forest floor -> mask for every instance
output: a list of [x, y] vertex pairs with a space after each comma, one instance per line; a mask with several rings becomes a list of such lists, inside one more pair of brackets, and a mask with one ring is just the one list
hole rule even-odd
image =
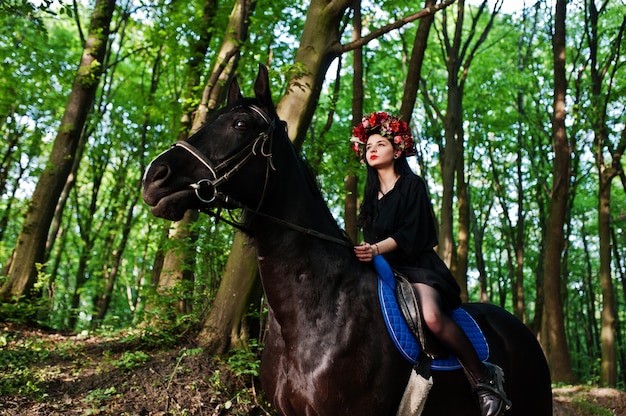
[[[165, 349], [151, 338], [126, 335], [114, 338], [60, 334], [26, 327], [7, 324], [1, 326], [0, 341], [0, 414], [25, 416], [40, 415], [273, 415], [271, 407], [263, 398], [260, 388], [251, 374], [256, 370], [257, 358], [243, 351], [227, 357], [208, 357], [192, 344], [182, 345], [180, 341]], [[586, 386], [554, 388], [554, 416], [603, 415], [626, 416], [626, 391]]]

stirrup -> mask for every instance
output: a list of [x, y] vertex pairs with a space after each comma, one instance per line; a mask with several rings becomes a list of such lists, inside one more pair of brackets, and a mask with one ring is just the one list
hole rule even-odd
[[485, 362], [488, 372], [487, 376], [483, 377], [477, 381], [474, 387], [474, 391], [477, 396], [482, 416], [500, 416], [505, 412], [511, 408], [511, 401], [507, 399], [506, 393], [503, 388], [504, 378], [503, 370], [499, 366]]

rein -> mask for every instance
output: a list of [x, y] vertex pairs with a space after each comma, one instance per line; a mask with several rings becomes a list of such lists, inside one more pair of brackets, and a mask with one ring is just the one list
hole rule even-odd
[[[270, 215], [248, 207], [238, 202], [227, 196], [224, 196], [224, 201], [229, 204], [255, 215], [264, 218], [293, 230], [346, 247], [352, 248], [355, 245], [348, 239], [343, 239], [331, 236], [313, 229], [307, 228]], [[220, 211], [216, 212], [212, 211], [208, 208], [201, 210], [206, 214], [213, 217], [218, 221], [222, 221], [242, 231], [250, 234], [250, 231], [240, 223], [235, 222], [221, 216]]]
[[[297, 225], [262, 212], [259, 210], [264, 201], [268, 183], [270, 170], [276, 171], [272, 160], [271, 141], [275, 128], [275, 120], [270, 118], [263, 110], [256, 106], [252, 105], [248, 107], [261, 116], [268, 125], [268, 129], [260, 134], [255, 140], [216, 166], [202, 153], [192, 145], [185, 141], [178, 141], [171, 147], [179, 147], [185, 150], [201, 163], [210, 173], [211, 178], [203, 178], [189, 185], [195, 192], [197, 198], [204, 204], [208, 205], [218, 201], [243, 210], [256, 216], [262, 217], [293, 230], [347, 247], [354, 247], [348, 239], [341, 239], [312, 229]], [[251, 208], [218, 191], [218, 187], [229, 180], [231, 176], [241, 169], [252, 157], [259, 154], [267, 159], [267, 166], [262, 196], [256, 209]], [[242, 224], [225, 218], [221, 214], [221, 206], [214, 212], [209, 207], [201, 209], [201, 211], [215, 218], [216, 222], [220, 220], [242, 231], [250, 233]], [[207, 199], [201, 195], [200, 191], [204, 185], [208, 186], [211, 197]], [[218, 172], [223, 169], [228, 169], [232, 162], [236, 164], [218, 178]]]

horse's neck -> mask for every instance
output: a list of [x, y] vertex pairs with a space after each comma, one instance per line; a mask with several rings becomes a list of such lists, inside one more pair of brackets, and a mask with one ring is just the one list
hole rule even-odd
[[[290, 311], [296, 308], [317, 308], [316, 303], [312, 299], [320, 297], [328, 288], [329, 283], [340, 277], [333, 267], [328, 267], [329, 262], [338, 264], [337, 270], [341, 269], [341, 264], [348, 262], [350, 253], [347, 248], [290, 228], [266, 218], [256, 218], [255, 237], [259, 259], [259, 265], [267, 298], [276, 314], [280, 316], [282, 310], [286, 316], [293, 315]], [[338, 228], [317, 191], [312, 188], [303, 174], [284, 178], [278, 187], [280, 195], [272, 195], [266, 213], [295, 225], [324, 233], [335, 233]]]
[[[278, 172], [278, 176], [272, 190], [265, 198], [261, 211], [280, 221], [264, 220], [258, 217], [259, 230], [258, 234], [262, 237], [269, 235], [269, 240], [274, 241], [300, 237], [283, 225], [278, 224], [283, 221], [296, 226], [316, 231], [325, 234], [331, 234], [336, 237], [341, 237], [337, 223], [329, 212], [328, 208], [319, 191], [308, 177], [308, 173], [300, 161], [291, 159], [283, 171]], [[297, 241], [294, 250], [298, 246]]]

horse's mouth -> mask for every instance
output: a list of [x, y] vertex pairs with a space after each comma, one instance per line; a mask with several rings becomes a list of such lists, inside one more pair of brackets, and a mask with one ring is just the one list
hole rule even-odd
[[186, 189], [166, 195], [155, 201], [147, 201], [145, 202], [152, 206], [151, 213], [155, 216], [173, 221], [178, 221], [182, 219], [186, 211], [191, 208], [191, 206], [195, 199], [195, 193], [191, 190]]

